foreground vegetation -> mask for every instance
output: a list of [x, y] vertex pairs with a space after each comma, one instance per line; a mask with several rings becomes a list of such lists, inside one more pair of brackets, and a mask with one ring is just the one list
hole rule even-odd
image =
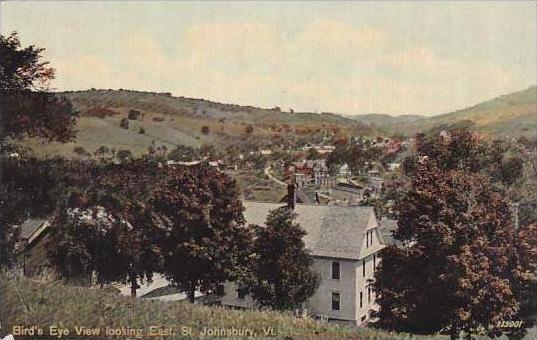
[[289, 314], [267, 311], [234, 311], [216, 306], [209, 307], [185, 302], [164, 302], [130, 298], [119, 296], [113, 289], [100, 289], [66, 286], [59, 282], [44, 278], [32, 279], [6, 274], [0, 274], [0, 295], [2, 302], [2, 311], [0, 321], [3, 326], [1, 332], [11, 332], [14, 325], [27, 326], [36, 325], [44, 330], [44, 335], [49, 335], [49, 326], [56, 325], [68, 329], [75, 335], [75, 326], [85, 326], [91, 328], [119, 328], [123, 327], [140, 328], [147, 334], [150, 326], [157, 326], [161, 329], [171, 327], [179, 332], [174, 336], [158, 336], [153, 339], [165, 339], [186, 338], [180, 334], [182, 326], [192, 328], [192, 335], [187, 338], [200, 338], [199, 334], [205, 327], [244, 328], [253, 329], [258, 337], [263, 337], [264, 331], [272, 327], [274, 334], [271, 338], [300, 339], [320, 338], [335, 339], [399, 339], [412, 337], [410, 335], [386, 333], [366, 328], [349, 328], [332, 325], [322, 324], [311, 319], [296, 318]]

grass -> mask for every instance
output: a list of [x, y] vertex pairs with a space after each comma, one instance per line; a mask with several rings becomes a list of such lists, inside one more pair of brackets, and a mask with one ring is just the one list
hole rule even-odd
[[[128, 327], [132, 329], [142, 329], [146, 336], [151, 326], [157, 326], [162, 329], [170, 327], [179, 333], [174, 336], [156, 336], [151, 339], [201, 338], [199, 334], [204, 327], [245, 328], [253, 329], [258, 338], [262, 338], [264, 328], [272, 327], [275, 334], [272, 339], [315, 339], [319, 338], [330, 339], [400, 339], [413, 337], [405, 334], [393, 334], [365, 328], [350, 328], [320, 323], [308, 318], [296, 318], [291, 315], [270, 311], [245, 311], [231, 310], [216, 306], [193, 305], [186, 302], [166, 302], [145, 300], [119, 296], [111, 290], [105, 289], [65, 286], [60, 282], [47, 279], [32, 279], [5, 273], [0, 275], [0, 298], [2, 305], [0, 311], [1, 337], [11, 331], [13, 326], [36, 326], [43, 329], [45, 335], [49, 335], [49, 327], [55, 325], [69, 329], [72, 336], [76, 327], [82, 326], [99, 328], [103, 332], [106, 327], [115, 328]], [[192, 330], [192, 336], [184, 337], [180, 336], [181, 327], [186, 327]]]
[[241, 189], [243, 197], [248, 200], [252, 200], [264, 202], [278, 202], [286, 195], [287, 191], [286, 187], [281, 186], [270, 179], [262, 172], [246, 171], [235, 173], [234, 176], [238, 185]]

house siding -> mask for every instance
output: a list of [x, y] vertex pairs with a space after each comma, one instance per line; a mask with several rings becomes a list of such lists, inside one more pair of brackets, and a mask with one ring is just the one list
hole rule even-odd
[[[355, 273], [356, 261], [352, 261], [340, 259], [313, 258], [312, 270], [318, 273], [320, 277], [319, 287], [313, 296], [306, 302], [305, 306], [309, 313], [318, 317], [355, 322], [356, 310], [355, 302], [356, 298]], [[332, 292], [340, 293], [340, 311], [332, 310]], [[340, 279], [332, 279], [332, 261], [340, 262]]]

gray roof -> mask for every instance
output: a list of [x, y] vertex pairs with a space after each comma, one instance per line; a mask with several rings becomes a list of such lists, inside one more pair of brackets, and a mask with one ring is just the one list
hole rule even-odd
[[401, 242], [397, 241], [393, 238], [393, 232], [397, 230], [397, 225], [398, 221], [393, 219], [383, 219], [378, 222], [379, 224], [379, 230], [382, 238], [385, 244], [396, 245], [400, 243]]
[[[307, 233], [304, 239], [306, 247], [313, 256], [318, 256], [351, 259], [359, 259], [360, 250], [368, 225], [369, 219], [374, 212], [372, 207], [354, 206], [336, 206], [296, 204], [295, 211], [298, 214], [297, 221]], [[266, 221], [269, 211], [286, 205], [283, 204], [246, 201], [243, 204], [245, 208], [244, 216], [248, 224], [264, 225]]]
[[46, 220], [44, 219], [37, 219], [33, 218], [25, 221], [21, 226], [21, 233], [20, 235], [22, 239], [29, 239], [38, 229]]

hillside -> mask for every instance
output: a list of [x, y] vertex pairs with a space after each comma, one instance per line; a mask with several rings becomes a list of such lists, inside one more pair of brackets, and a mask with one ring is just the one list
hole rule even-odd
[[[208, 100], [176, 97], [168, 93], [158, 93], [123, 90], [96, 90], [63, 92], [58, 94], [67, 97], [79, 113], [77, 141], [68, 144], [53, 143], [44, 145], [40, 140], [29, 140], [25, 143], [42, 156], [61, 155], [75, 157], [74, 147], [81, 147], [90, 154], [102, 145], [117, 150], [129, 149], [136, 155], [147, 153], [148, 147], [153, 143], [171, 150], [177, 145], [185, 145], [198, 148], [205, 144], [213, 145], [223, 152], [262, 148], [290, 143], [312, 142], [321, 141], [324, 136], [363, 135], [367, 136], [401, 134], [409, 135], [417, 131], [425, 131], [439, 126], [452, 124], [462, 120], [473, 120], [480, 131], [492, 136], [534, 137], [537, 130], [537, 86], [525, 90], [501, 96], [458, 111], [431, 117], [416, 115], [391, 116], [384, 114], [369, 114], [353, 116], [343, 116], [329, 113], [283, 112], [279, 108], [267, 109], [212, 102]], [[120, 123], [132, 108], [142, 113], [136, 120], [130, 120], [128, 129], [121, 128]]]
[[[374, 339], [383, 340], [409, 338], [406, 334], [393, 334], [365, 328], [350, 328], [340, 327], [330, 324], [322, 324], [310, 319], [296, 318], [289, 314], [267, 311], [234, 311], [215, 306], [194, 305], [184, 302], [169, 302], [153, 301], [120, 296], [111, 289], [103, 289], [66, 286], [57, 281], [43, 280], [34, 280], [12, 275], [0, 274], [0, 295], [2, 302], [2, 308], [0, 312], [0, 337], [5, 336], [14, 325], [36, 326], [43, 329], [44, 335], [48, 335], [50, 326], [54, 325], [71, 330], [68, 338], [76, 338], [76, 327], [84, 326], [90, 328], [97, 328], [103, 333], [106, 327], [115, 328], [127, 327], [131, 329], [141, 329], [143, 333], [141, 338], [164, 339], [176, 339], [181, 338], [182, 327], [192, 331], [191, 339], [203, 338], [200, 334], [204, 327], [232, 328], [241, 329], [248, 328], [255, 332], [255, 338], [264, 338], [264, 329], [272, 328], [274, 335], [269, 339]], [[168, 330], [170, 326], [175, 335], [167, 336], [149, 336], [150, 326], [156, 326], [162, 330]], [[108, 338], [127, 339], [125, 336], [106, 337], [101, 334], [98, 339]], [[433, 338], [446, 338], [441, 335]], [[413, 336], [417, 339], [426, 338]], [[239, 337], [225, 337], [230, 339]]]
[[535, 137], [537, 129], [537, 87], [533, 86], [528, 89], [500, 96], [461, 110], [432, 117], [426, 117], [413, 115], [392, 117], [388, 115], [360, 115], [353, 118], [360, 122], [372, 124], [377, 127], [390, 133], [399, 133], [410, 134], [416, 131], [423, 131], [443, 125], [449, 125], [462, 120], [470, 120], [474, 122], [479, 130], [485, 134], [494, 136], [529, 137]]
[[[231, 147], [239, 150], [247, 146], [264, 147], [273, 144], [281, 144], [302, 139], [313, 140], [321, 140], [323, 135], [376, 134], [371, 128], [351, 119], [328, 113], [301, 113], [283, 112], [278, 108], [269, 109], [218, 103], [205, 100], [180, 97], [175, 97], [168, 93], [158, 93], [123, 90], [90, 90], [58, 93], [71, 101], [80, 116], [76, 127], [78, 131], [76, 143], [63, 144], [55, 143], [44, 146], [37, 140], [31, 140], [26, 143], [39, 154], [48, 155], [61, 154], [67, 156], [74, 156], [73, 150], [75, 146], [83, 147], [88, 152], [93, 152], [102, 145], [118, 150], [127, 149], [138, 155], [146, 152], [152, 141], [169, 149], [179, 144], [195, 147], [210, 143], [225, 151]], [[127, 116], [130, 109], [141, 110], [141, 116], [136, 120], [131, 120], [128, 129], [120, 128], [120, 121]], [[252, 129], [247, 133], [249, 124]], [[145, 133], [139, 132], [142, 127]]]

